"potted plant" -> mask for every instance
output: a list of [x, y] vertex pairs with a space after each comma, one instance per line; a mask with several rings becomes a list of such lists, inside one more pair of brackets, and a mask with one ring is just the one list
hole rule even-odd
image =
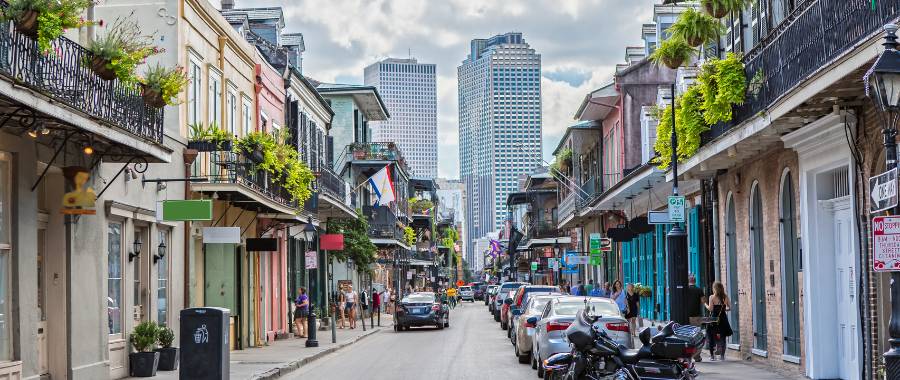
[[6, 8], [0, 12], [0, 20], [13, 22], [17, 31], [22, 34], [37, 40], [39, 48], [45, 55], [51, 51], [51, 41], [61, 36], [67, 29], [80, 27], [95, 24], [81, 18], [81, 14], [92, 4], [91, 0], [11, 0]]
[[753, 0], [702, 0], [701, 3], [708, 14], [718, 19], [720, 19], [733, 12], [738, 12], [751, 5]]
[[177, 347], [172, 347], [175, 337], [174, 331], [164, 325], [160, 324], [158, 328], [158, 332], [157, 341], [160, 347], [155, 351], [159, 352], [159, 357], [158, 370], [167, 371], [177, 370], [179, 357]]
[[367, 148], [366, 144], [360, 143], [355, 143], [351, 144], [351, 149], [354, 159], [361, 160], [366, 158], [367, 154]]
[[159, 361], [160, 353], [152, 350], [157, 342], [158, 329], [156, 324], [147, 320], [137, 325], [132, 332], [129, 338], [131, 344], [135, 351], [129, 354], [129, 360], [130, 376], [135, 377], [151, 377], [156, 375]]
[[661, 63], [673, 70], [678, 68], [686, 61], [690, 60], [691, 55], [694, 51], [690, 45], [681, 38], [673, 36], [660, 44], [656, 50], [651, 54], [650, 59], [658, 64]]
[[188, 80], [186, 74], [182, 66], [176, 66], [173, 68], [167, 68], [157, 64], [147, 70], [145, 77], [139, 82], [142, 92], [142, 96], [146, 103], [157, 108], [161, 108], [166, 105], [176, 105], [180, 103], [177, 98], [186, 85]]
[[689, 46], [696, 47], [702, 45], [710, 41], [716, 40], [723, 30], [722, 24], [717, 20], [711, 16], [693, 9], [688, 9], [681, 14], [678, 19], [668, 30], [671, 34], [680, 38], [687, 42]]
[[203, 152], [224, 151], [232, 151], [232, 136], [222, 129], [219, 128], [214, 122], [205, 127], [201, 124], [193, 124], [189, 126], [191, 130], [191, 135], [188, 142], [188, 148]]
[[273, 136], [264, 132], [257, 131], [250, 133], [236, 141], [233, 149], [247, 157], [262, 168], [272, 173], [277, 160], [275, 156], [276, 143]]
[[85, 64], [101, 78], [105, 80], [117, 79], [124, 84], [132, 84], [137, 83], [137, 78], [134, 72], [137, 65], [145, 62], [146, 58], [154, 54], [160, 53], [164, 50], [156, 48], [153, 44], [154, 36], [143, 35], [137, 22], [130, 17], [124, 18], [117, 18], [105, 33], [92, 42], [88, 48], [90, 53], [86, 59]]

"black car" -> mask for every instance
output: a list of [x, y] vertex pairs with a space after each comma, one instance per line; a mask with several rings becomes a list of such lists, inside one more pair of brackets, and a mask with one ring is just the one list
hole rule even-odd
[[403, 298], [398, 306], [397, 313], [397, 318], [394, 325], [395, 331], [402, 331], [414, 326], [436, 326], [439, 330], [449, 326], [449, 307], [440, 301], [434, 293], [428, 292], [420, 292], [418, 293], [413, 293]]

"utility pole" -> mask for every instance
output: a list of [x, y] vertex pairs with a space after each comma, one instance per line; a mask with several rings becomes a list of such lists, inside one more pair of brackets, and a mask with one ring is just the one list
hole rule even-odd
[[[688, 317], [684, 306], [685, 294], [688, 279], [687, 237], [686, 231], [676, 222], [667, 235], [667, 253], [666, 264], [668, 275], [666, 283], [669, 294], [670, 320], [683, 324], [689, 324]], [[673, 196], [679, 196], [678, 183], [678, 163], [676, 122], [675, 111], [676, 85], [674, 82], [671, 86], [672, 117], [671, 136], [671, 161], [673, 177]]]

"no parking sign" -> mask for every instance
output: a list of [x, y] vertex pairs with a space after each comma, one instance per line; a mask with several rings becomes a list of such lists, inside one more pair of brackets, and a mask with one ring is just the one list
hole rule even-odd
[[872, 224], [873, 236], [873, 270], [877, 272], [887, 272], [900, 271], [900, 216], [878, 216], [873, 218]]

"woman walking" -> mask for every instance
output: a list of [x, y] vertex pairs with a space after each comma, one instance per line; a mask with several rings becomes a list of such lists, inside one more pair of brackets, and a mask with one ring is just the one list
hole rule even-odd
[[358, 297], [356, 292], [353, 291], [353, 286], [348, 284], [347, 290], [344, 294], [345, 306], [345, 310], [347, 314], [349, 321], [349, 329], [356, 329], [356, 308], [355, 310], [356, 302]]
[[344, 330], [345, 326], [345, 303], [346, 305], [345, 296], [345, 286], [341, 286], [341, 288], [338, 293], [337, 298], [338, 298], [336, 303], [339, 313], [340, 323], [339, 328]]
[[628, 321], [630, 331], [634, 334], [636, 334], [636, 329], [637, 327], [636, 320], [639, 314], [639, 309], [640, 295], [635, 292], [634, 284], [629, 284], [626, 288], [626, 302], [627, 310], [625, 316]]
[[298, 289], [298, 295], [295, 301], [294, 321], [296, 334], [297, 338], [307, 338], [307, 333], [306, 329], [307, 325], [307, 318], [309, 314], [309, 298], [306, 294], [306, 290], [302, 287]]
[[724, 360], [725, 344], [725, 338], [732, 335], [733, 332], [728, 319], [726, 312], [730, 310], [730, 301], [721, 282], [715, 282], [713, 285], [713, 294], [710, 298], [706, 307], [710, 312], [711, 317], [715, 319], [715, 322], [709, 324], [707, 331], [707, 336], [712, 361], [716, 361], [716, 354], [720, 354], [720, 360]]
[[616, 303], [623, 315], [626, 314], [627, 310], [626, 294], [621, 281], [617, 280], [614, 283], [611, 297]]

